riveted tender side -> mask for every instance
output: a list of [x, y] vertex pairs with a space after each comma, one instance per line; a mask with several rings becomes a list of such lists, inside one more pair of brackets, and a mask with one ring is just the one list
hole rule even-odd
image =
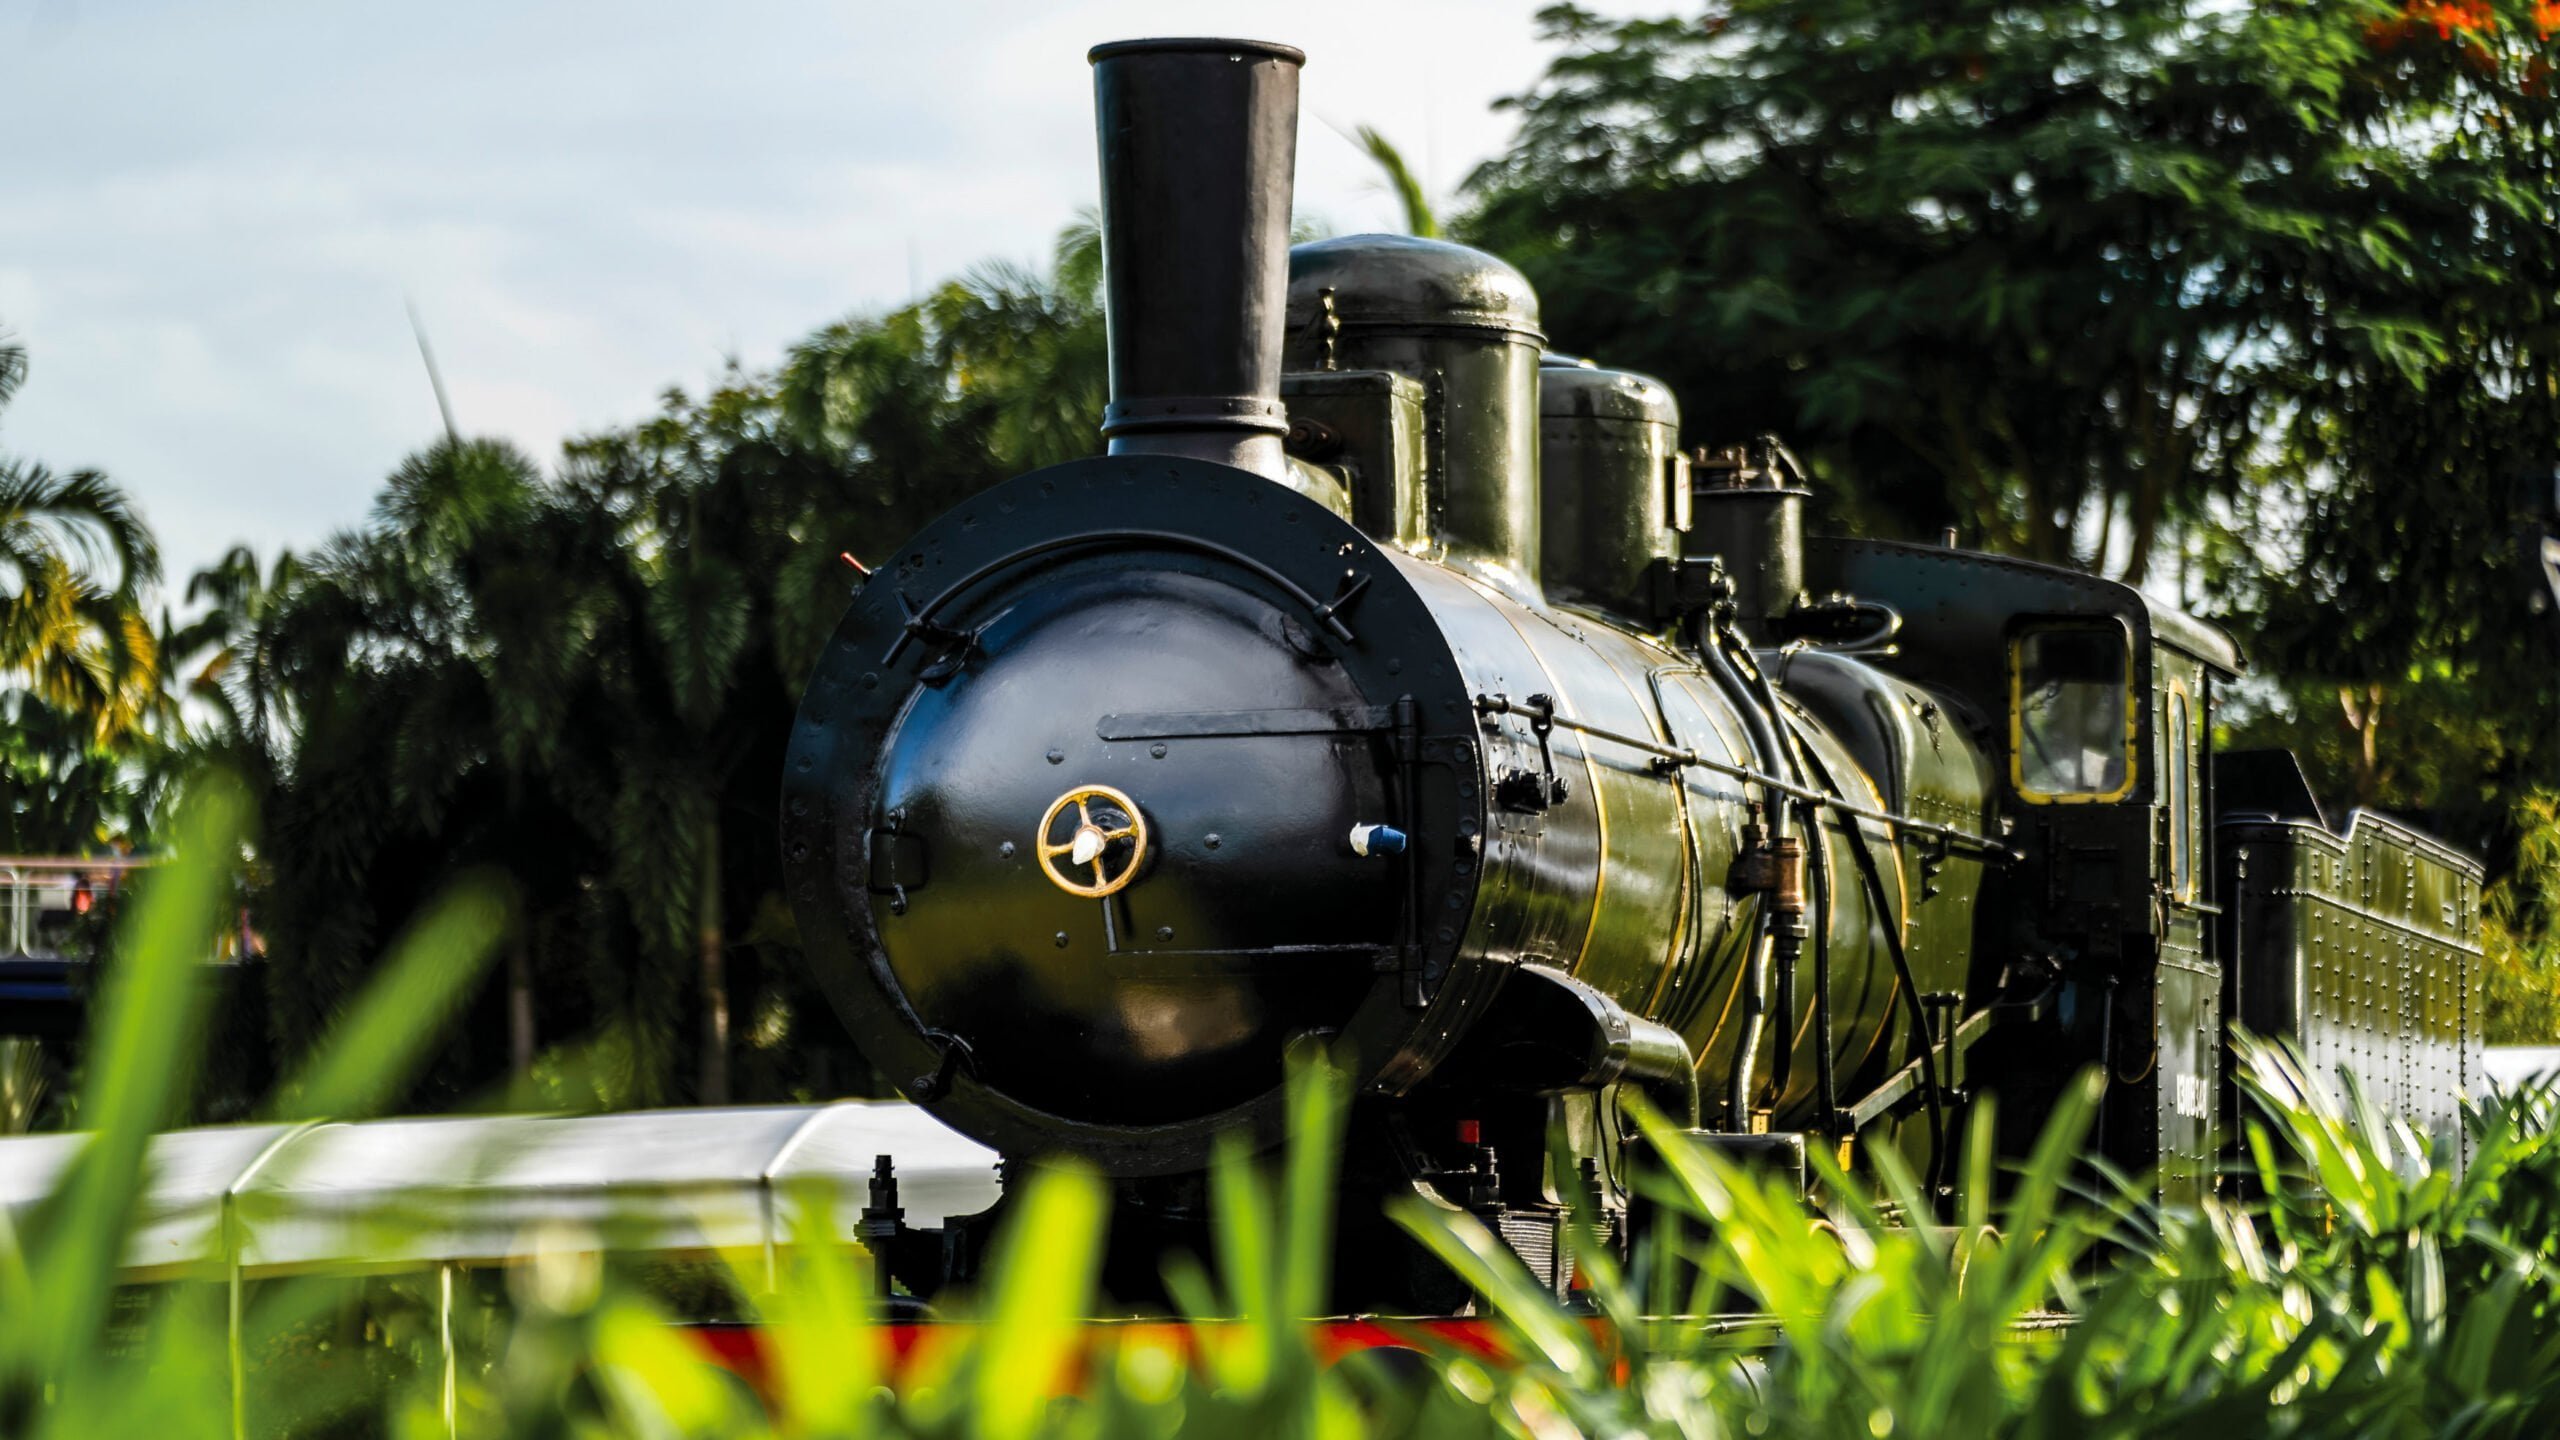
[[[2436, 1143], [2468, 1156], [2460, 1099], [2485, 1090], [2480, 1018], [2486, 969], [2479, 931], [2481, 870], [2477, 862], [2383, 815], [2358, 811], [2342, 834], [2329, 828], [2311, 806], [2281, 814], [2268, 810], [2226, 811], [2219, 827], [2225, 917], [2231, 944], [2228, 1009], [2255, 1032], [2296, 1042], [2316, 1080], [2334, 1083], [2349, 1075], [2376, 1104], [2417, 1124]], [[2269, 757], [2233, 756], [2255, 770]]]

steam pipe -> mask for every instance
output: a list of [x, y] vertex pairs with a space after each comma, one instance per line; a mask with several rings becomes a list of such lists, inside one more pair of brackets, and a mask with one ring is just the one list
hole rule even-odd
[[[1798, 972], [1806, 927], [1803, 918], [1782, 913], [1776, 919], [1772, 947], [1772, 964], [1775, 988], [1774, 1015], [1778, 1029], [1769, 1088], [1774, 1103], [1782, 1103], [1792, 1079]], [[1801, 815], [1806, 833], [1819, 836], [1818, 825]]]
[[[1779, 928], [1775, 894], [1763, 894], [1757, 903], [1760, 912], [1744, 980], [1742, 1022], [1744, 1029], [1727, 1085], [1728, 1126], [1738, 1131], [1749, 1128], [1752, 1083], [1766, 1026], [1769, 1005], [1770, 951], [1777, 946]], [[1701, 633], [1697, 647], [1711, 676], [1735, 703], [1758, 766], [1773, 774], [1793, 769], [1773, 727], [1773, 721], [1723, 648], [1728, 633]], [[1771, 795], [1765, 809], [1772, 846], [1786, 837], [1791, 808], [1782, 797]]]
[[[1776, 1018], [1782, 1029], [1774, 1060], [1771, 1087], [1774, 1096], [1782, 1100], [1792, 1076], [1793, 1046], [1797, 971], [1808, 929], [1800, 892], [1790, 903], [1781, 889], [1772, 928], [1771, 951], [1777, 986]], [[1776, 689], [1767, 671], [1754, 663], [1749, 663], [1747, 679], [1756, 687], [1774, 736], [1782, 747], [1788, 776], [1800, 784], [1807, 778], [1797, 747], [1802, 743], [1783, 712]], [[1812, 804], [1807, 803], [1802, 817], [1809, 840], [1802, 848], [1811, 849], [1823, 844], [1822, 830]], [[1771, 844], [1784, 860], [1786, 835], [1783, 827], [1772, 827]]]
[[1809, 857], [1812, 868], [1812, 938], [1814, 950], [1815, 1020], [1818, 1100], [1823, 1131], [1834, 1139], [1842, 1138], [1838, 1126], [1838, 1098], [1834, 1053], [1830, 935], [1833, 875], [1830, 847], [1818, 812], [1808, 805]]
[[1742, 1035], [1727, 1082], [1728, 1127], [1737, 1133], [1750, 1131], [1752, 1084], [1768, 1023], [1774, 920], [1772, 898], [1764, 894], [1759, 901], [1763, 912], [1744, 973], [1741, 1017]]
[[1683, 1036], [1667, 1025], [1633, 1014], [1613, 998], [1551, 966], [1525, 962], [1509, 968], [1464, 1045], [1435, 1073], [1452, 1082], [1542, 1092], [1625, 1083], [1638, 1087], [1664, 1115], [1684, 1128], [1696, 1128], [1700, 1112], [1696, 1062]]
[[1658, 1022], [1630, 1015], [1628, 1019], [1629, 1032], [1623, 1063], [1623, 1075], [1635, 1081], [1661, 1111], [1686, 1129], [1698, 1126], [1700, 1101], [1696, 1067], [1688, 1046], [1678, 1032]]
[[1110, 399], [1102, 427], [1109, 453], [1175, 455], [1207, 459], [1283, 480], [1286, 419], [1279, 392], [1302, 51], [1266, 42], [1217, 39], [1145, 39], [1104, 44], [1088, 52], [1095, 74]]
[[[1931, 1140], [1928, 1182], [1934, 1189], [1948, 1152], [1942, 1090], [1936, 1063], [1936, 1041], [1929, 1028], [1916, 976], [1910, 965], [1902, 923], [1896, 918], [1865, 828], [1854, 823], [1844, 827], [1842, 833], [1878, 917], [1884, 919], [1883, 933], [1897, 979], [1896, 994], [1908, 1017], [1922, 1076]], [[1808, 752], [1805, 757], [1811, 776], [1828, 786], [1833, 781], [1818, 755]]]

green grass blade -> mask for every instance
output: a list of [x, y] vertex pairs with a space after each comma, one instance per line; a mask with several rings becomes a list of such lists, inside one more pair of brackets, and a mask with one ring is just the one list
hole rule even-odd
[[1090, 1312], [1101, 1249], [1105, 1197], [1099, 1180], [1083, 1169], [1045, 1168], [1032, 1176], [991, 1267], [998, 1280], [991, 1311], [985, 1315], [972, 1381], [978, 1432], [989, 1440], [1026, 1440], [1036, 1430], [1082, 1339], [1083, 1320]]
[[1328, 1053], [1311, 1045], [1293, 1058], [1289, 1080], [1290, 1129], [1286, 1162], [1285, 1241], [1281, 1258], [1280, 1321], [1290, 1325], [1325, 1313], [1332, 1258], [1332, 1231], [1345, 1099], [1343, 1074]]
[[445, 1027], [483, 973], [507, 924], [509, 907], [495, 882], [467, 881], [446, 896], [404, 936], [356, 1004], [297, 1078], [280, 1091], [279, 1118], [346, 1118], [367, 1115], [396, 1097], [430, 1049], [445, 1038]]
[[1401, 1198], [1389, 1207], [1390, 1217], [1417, 1238], [1484, 1298], [1485, 1302], [1528, 1344], [1530, 1354], [1576, 1384], [1594, 1384], [1603, 1372], [1602, 1362], [1587, 1331], [1563, 1312], [1551, 1294], [1531, 1276], [1511, 1250], [1471, 1214], [1432, 1206], [1418, 1198]]
[[240, 785], [228, 776], [210, 773], [196, 780], [177, 810], [171, 862], [153, 872], [122, 932], [99, 1000], [78, 1115], [94, 1133], [65, 1189], [45, 1211], [32, 1237], [46, 1374], [59, 1374], [66, 1360], [98, 1342], [128, 1226], [143, 1189], [145, 1153], [150, 1137], [175, 1115], [181, 1088], [193, 1067], [207, 991], [197, 968], [208, 959], [219, 916], [227, 903], [247, 807]]

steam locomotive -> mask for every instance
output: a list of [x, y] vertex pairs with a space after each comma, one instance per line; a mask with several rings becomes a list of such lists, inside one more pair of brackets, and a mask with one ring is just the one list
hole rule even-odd
[[[1623, 1097], [1639, 1093], [1719, 1147], [1801, 1171], [1809, 1145], [1850, 1159], [1890, 1146], [1942, 1191], [1965, 1108], [1996, 1092], [2003, 1146], [2022, 1148], [2070, 1077], [2095, 1066], [2109, 1078], [2095, 1147], [2176, 1205], [2213, 1192], [2230, 1093], [2219, 1064], [2226, 1016], [2299, 1043], [2450, 1142], [2481, 1067], [2477, 864], [2372, 813], [2332, 829], [2288, 754], [2214, 754], [2211, 717], [2243, 666], [2227, 636], [2120, 583], [1946, 544], [1806, 537], [1807, 475], [1777, 441], [1684, 450], [1674, 397], [1650, 378], [1547, 351], [1532, 286], [1494, 256], [1442, 241], [1370, 234], [1288, 246], [1300, 52], [1236, 40], [1140, 40], [1094, 49], [1111, 371], [1105, 455], [1020, 476], [942, 515], [864, 582], [809, 682], [785, 763], [782, 856], [803, 942], [831, 1004], [914, 1102], [1011, 1159], [1077, 1156], [1113, 1181], [1112, 1293], [1151, 1294], [1163, 1253], [1204, 1239], [1204, 1173], [1219, 1136], [1279, 1141], [1286, 1054], [1307, 1036], [1333, 1047], [1358, 1087], [1343, 1167], [1338, 1298], [1349, 1309], [1443, 1310], [1464, 1300], [1378, 1213], [1391, 1194], [1474, 1211], [1559, 1287], [1564, 1203], [1580, 1186], [1622, 1216], [1638, 1154]], [[994, 1213], [908, 1225], [884, 1168], [868, 1239], [916, 1296], [977, 1274]]]

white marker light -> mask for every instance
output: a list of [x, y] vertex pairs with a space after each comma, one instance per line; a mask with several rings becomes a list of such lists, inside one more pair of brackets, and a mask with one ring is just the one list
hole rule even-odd
[[1407, 848], [1408, 838], [1404, 832], [1386, 825], [1365, 824], [1352, 827], [1349, 838], [1351, 847], [1356, 855], [1363, 856], [1399, 854]]

